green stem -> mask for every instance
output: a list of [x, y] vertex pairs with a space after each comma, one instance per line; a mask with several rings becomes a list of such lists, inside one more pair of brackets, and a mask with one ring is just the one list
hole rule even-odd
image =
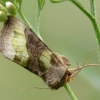
[[90, 0], [90, 9], [92, 16], [96, 17], [95, 16], [95, 6], [94, 2], [95, 4], [94, 0]]
[[68, 84], [67, 84], [65, 85], [64, 86], [64, 87], [72, 100], [78, 100], [76, 97]]
[[41, 11], [40, 10], [38, 5], [38, 11], [37, 12], [35, 25], [36, 34], [38, 34], [39, 30], [39, 28], [40, 16]]
[[93, 18], [89, 12], [85, 9], [83, 5], [76, 0], [69, 0], [80, 9], [90, 20], [93, 20]]
[[92, 15], [94, 19], [92, 20], [91, 21], [93, 25], [95, 33], [96, 33], [97, 40], [99, 45], [99, 50], [100, 48], [100, 31], [97, 20], [96, 19], [96, 15], [95, 11], [96, 13], [95, 4], [94, 0], [90, 0], [90, 7], [91, 15]]
[[[100, 49], [100, 30], [96, 18], [92, 16], [77, 0], [70, 0], [73, 4], [75, 4], [91, 21], [92, 22], [93, 28], [94, 28], [95, 34], [96, 35], [97, 41], [98, 42], [98, 45]], [[93, 7], [92, 9], [96, 10], [94, 8], [94, 6]], [[94, 5], [94, 2], [93, 5]], [[93, 11], [93, 10], [92, 10]], [[94, 12], [95, 12], [95, 11]], [[95, 14], [95, 13], [94, 13]]]
[[35, 31], [35, 30], [25, 17], [21, 11], [18, 11], [19, 14], [24, 22], [31, 28], [34, 33]]
[[43, 41], [43, 40], [39, 33], [39, 26], [40, 14], [40, 10], [38, 9], [37, 15], [36, 18], [35, 30], [30, 23], [28, 21], [21, 11], [19, 9], [18, 12], [19, 14], [23, 20], [32, 30], [39, 38]]
[[97, 40], [99, 48], [100, 48], [100, 31], [97, 20], [96, 19], [95, 17], [91, 22], [92, 22], [95, 33]]
[[43, 40], [39, 32], [39, 27], [40, 17], [41, 11], [38, 5], [38, 9], [36, 17], [35, 28], [35, 32], [39, 38], [43, 41]]

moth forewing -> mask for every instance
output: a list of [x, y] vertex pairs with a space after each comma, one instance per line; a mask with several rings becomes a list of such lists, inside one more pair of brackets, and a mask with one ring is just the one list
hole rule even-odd
[[52, 52], [44, 42], [39, 39], [31, 29], [18, 19], [12, 16], [8, 16], [8, 20], [7, 21], [4, 25], [4, 29], [3, 27], [1, 34], [2, 33], [0, 38], [0, 49], [4, 56], [9, 59], [19, 64], [30, 71], [41, 77], [51, 89], [57, 89], [64, 85], [66, 82], [66, 78], [68, 74], [68, 67], [66, 66], [70, 65], [69, 60], [66, 58]]

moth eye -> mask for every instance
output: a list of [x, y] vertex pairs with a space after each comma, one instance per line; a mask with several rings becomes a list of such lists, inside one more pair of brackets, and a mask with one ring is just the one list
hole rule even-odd
[[71, 76], [71, 73], [69, 71], [68, 76]]

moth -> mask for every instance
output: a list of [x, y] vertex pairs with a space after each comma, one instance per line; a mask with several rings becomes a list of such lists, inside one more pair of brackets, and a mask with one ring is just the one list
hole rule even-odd
[[58, 89], [64, 85], [68, 82], [70, 82], [73, 78], [73, 72], [74, 72], [81, 69], [83, 67], [79, 68], [80, 67], [73, 69], [69, 69], [68, 66], [70, 66], [70, 62], [67, 57], [64, 56], [56, 53], [52, 51], [51, 50], [44, 42], [40, 40], [37, 36], [28, 26], [18, 19], [12, 16], [8, 16], [8, 20], [5, 23], [3, 28], [1, 32], [0, 41], [0, 50], [6, 58], [7, 58], [20, 65], [26, 69], [42, 78], [47, 85], [48, 85], [50, 89]]

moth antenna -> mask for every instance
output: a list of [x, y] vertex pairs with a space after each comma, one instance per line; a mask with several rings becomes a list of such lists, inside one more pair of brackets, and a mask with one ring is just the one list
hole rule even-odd
[[[82, 66], [79, 66], [78, 62], [77, 63], [78, 67], [72, 70], [72, 71], [76, 71], [78, 72], [77, 73], [69, 77], [71, 78], [75, 77], [81, 70], [83, 68], [89, 66], [95, 66], [96, 65], [96, 66], [100, 65], [100, 64], [90, 64], [86, 64], [89, 59], [95, 52], [94, 50], [86, 59]], [[79, 71], [77, 71], [77, 70], [78, 70]]]
[[100, 66], [100, 64], [88, 64], [84, 65], [84, 67], [91, 66]]
[[76, 63], [78, 67], [76, 68], [70, 69], [68, 70], [72, 73], [78, 70], [79, 70], [79, 64], [76, 60]]
[[48, 89], [50, 88], [38, 87], [26, 87], [28, 88], [24, 88], [20, 89], [20, 91], [30, 89], [34, 88], [39, 89]]

